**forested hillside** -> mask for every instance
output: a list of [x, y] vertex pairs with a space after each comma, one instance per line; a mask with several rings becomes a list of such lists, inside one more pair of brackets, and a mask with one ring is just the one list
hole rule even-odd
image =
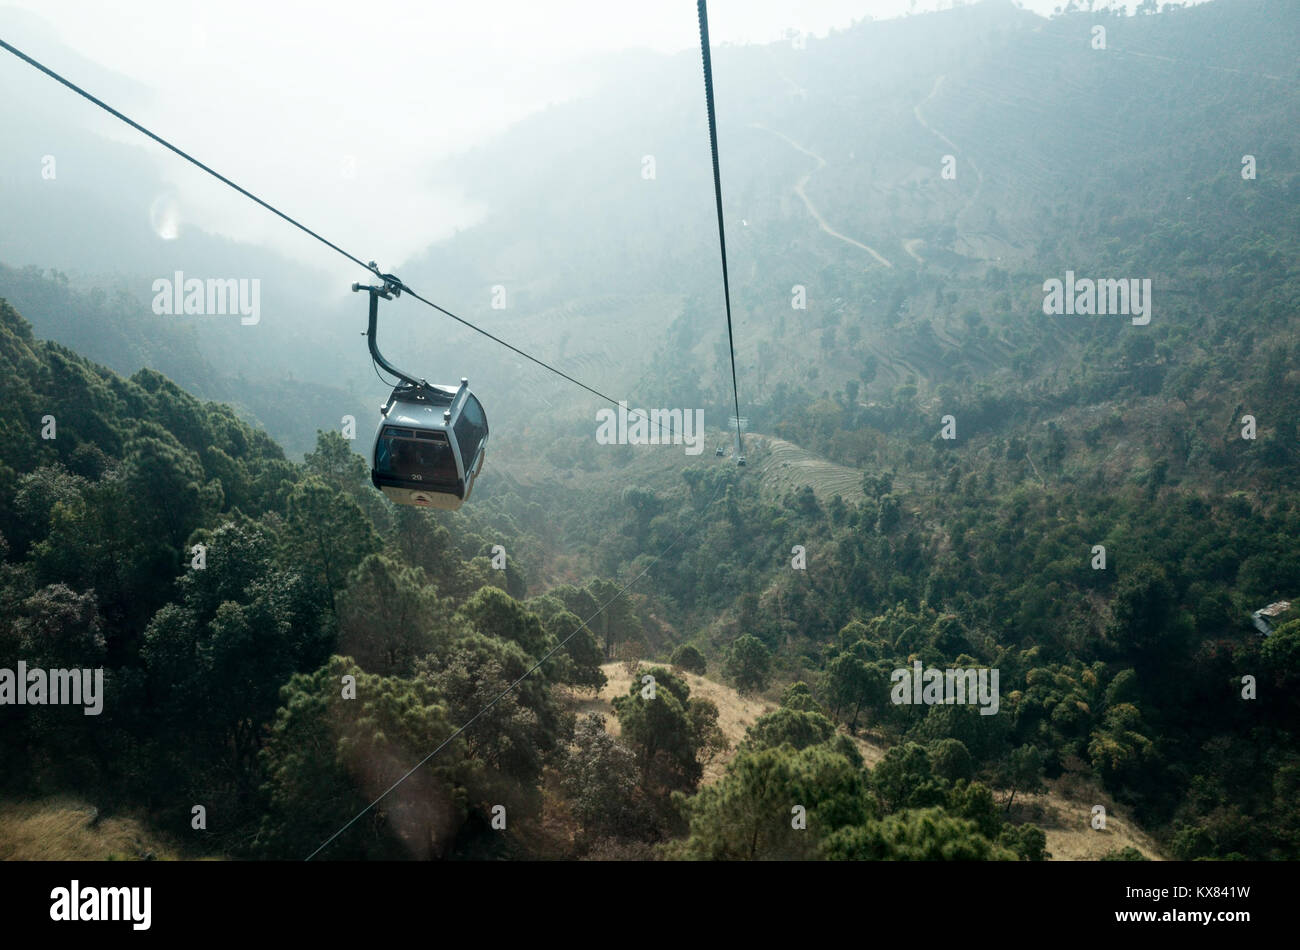
[[[1066, 519], [1043, 489], [954, 486], [928, 523], [899, 502], [914, 496], [868, 475], [861, 504], [819, 504], [809, 488], [772, 503], [752, 481], [711, 460], [686, 469], [684, 506], [646, 489], [589, 512], [608, 540], [589, 551], [590, 565], [631, 563], [689, 530], [689, 547], [652, 565], [645, 592], [619, 601], [399, 792], [374, 821], [338, 843], [336, 856], [648, 855], [647, 842], [676, 841], [665, 856], [1011, 857], [1042, 857], [1042, 831], [1005, 822], [1015, 790], [1037, 791], [1044, 776], [1091, 769], [1181, 856], [1283, 856], [1293, 852], [1294, 704], [1286, 695], [1300, 624], [1286, 624], [1261, 645], [1242, 607], [1297, 579], [1295, 506], [1256, 505], [1238, 492], [1216, 504], [1166, 486], [1137, 485]], [[201, 404], [148, 370], [125, 381], [55, 345], [34, 340], [22, 318], [5, 306], [4, 652], [52, 667], [101, 663], [108, 669], [103, 717], [87, 718], [78, 709], [6, 710], [6, 760], [28, 766], [6, 772], [9, 794], [81, 793], [105, 808], [147, 805], [161, 825], [183, 834], [198, 803], [212, 816], [200, 845], [215, 852], [290, 857], [316, 846], [619, 591], [609, 580], [530, 591], [526, 575], [560, 540], [536, 504], [513, 490], [485, 495], [468, 516], [394, 510], [368, 486], [362, 461], [330, 434], [299, 466], [217, 404]], [[756, 721], [718, 784], [695, 794], [703, 764], [721, 748], [716, 709], [666, 668], [653, 668], [661, 693], [648, 705], [637, 683], [616, 707], [621, 737], [575, 715], [574, 692], [601, 686], [608, 656], [667, 655], [685, 671], [712, 670], [747, 691], [775, 689], [782, 709]], [[970, 707], [900, 707], [889, 702], [889, 671], [916, 658], [934, 665], [988, 665], [1001, 669], [1004, 714], [986, 718]], [[893, 749], [870, 771], [845, 733], [863, 729]], [[805, 805], [814, 833], [793, 837], [783, 831], [787, 800]], [[1087, 569], [1088, 543], [1096, 537], [1118, 553], [1109, 572]], [[810, 570], [782, 569], [788, 540], [808, 544]], [[495, 804], [518, 818], [510, 836], [489, 831]], [[1246, 705], [1238, 696], [1241, 673], [1259, 676], [1260, 699]], [[506, 571], [491, 569], [493, 543], [511, 552]], [[694, 647], [673, 644], [708, 616]], [[55, 438], [40, 438], [43, 416], [55, 417]], [[347, 675], [356, 677], [356, 699], [344, 699]], [[620, 510], [638, 513], [612, 532]]]
[[[103, 664], [107, 671], [103, 713], [90, 719], [78, 708], [2, 709], [6, 791], [27, 795], [73, 790], [106, 807], [145, 804], [161, 824], [188, 829], [192, 805], [202, 804], [214, 818], [201, 840], [209, 850], [293, 857], [322, 843], [331, 823], [396, 774], [482, 695], [518, 674], [577, 621], [555, 597], [523, 606], [519, 569], [489, 570], [484, 512], [438, 524], [422, 512], [394, 511], [368, 487], [362, 462], [338, 436], [323, 436], [304, 466], [287, 462], [279, 448], [216, 403], [200, 403], [151, 370], [124, 380], [57, 345], [36, 341], [20, 315], [3, 303], [4, 508], [3, 655], [54, 668]], [[500, 733], [445, 754], [445, 805], [434, 844], [441, 853], [462, 837], [473, 847], [472, 819], [494, 791], [528, 814], [528, 787], [562, 734], [563, 716], [550, 694], [553, 683], [595, 683], [600, 652], [579, 636], [530, 689], [498, 707]], [[346, 845], [349, 855], [404, 853], [398, 842], [412, 830], [399, 822]], [[514, 556], [527, 559], [530, 535], [503, 517]], [[339, 675], [357, 675], [357, 707], [343, 705]], [[293, 741], [304, 729], [318, 740], [305, 748]], [[586, 606], [586, 593], [571, 589], [574, 607]], [[332, 745], [337, 753], [299, 757]]]

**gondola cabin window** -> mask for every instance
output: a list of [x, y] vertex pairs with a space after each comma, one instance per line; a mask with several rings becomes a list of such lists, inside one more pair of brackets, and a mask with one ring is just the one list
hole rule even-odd
[[380, 474], [429, 485], [455, 485], [459, 478], [454, 455], [445, 433], [437, 431], [427, 431], [390, 427], [386, 427], [380, 438], [376, 454], [376, 469]]
[[487, 434], [487, 425], [484, 412], [475, 395], [468, 394], [460, 415], [454, 427], [455, 436], [461, 453], [462, 463], [467, 473], [471, 471], [474, 465], [480, 448]]

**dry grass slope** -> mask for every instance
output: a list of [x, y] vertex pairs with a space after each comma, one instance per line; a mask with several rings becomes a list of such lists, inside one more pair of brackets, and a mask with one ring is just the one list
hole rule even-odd
[[174, 845], [136, 819], [127, 817], [110, 817], [96, 823], [96, 809], [83, 802], [62, 798], [40, 801], [0, 802], [0, 861], [50, 861], [157, 860], [177, 860], [185, 858]]
[[[1046, 794], [1017, 796], [1010, 817], [1016, 823], [1032, 822], [1045, 830], [1048, 850], [1055, 860], [1097, 860], [1107, 852], [1133, 846], [1150, 860], [1165, 860], [1152, 839], [1126, 817], [1122, 808], [1100, 789], [1094, 778], [1078, 773], [1069, 773], [1049, 782]], [[719, 724], [731, 747], [706, 767], [701, 784], [710, 784], [720, 779], [749, 727], [760, 716], [777, 708], [773, 702], [741, 696], [735, 689], [705, 677], [676, 670], [688, 683], [692, 695], [711, 699], [719, 708]], [[578, 713], [598, 712], [606, 716], [606, 729], [617, 736], [620, 727], [612, 709], [612, 698], [628, 693], [633, 680], [622, 661], [601, 666], [609, 682], [597, 697], [578, 700]], [[868, 767], [874, 767], [883, 757], [888, 747], [870, 732], [853, 737]], [[1106, 807], [1106, 830], [1100, 831], [1091, 829], [1092, 807], [1098, 803]], [[641, 668], [668, 664], [641, 661]]]
[[[1150, 860], [1166, 860], [1151, 838], [1133, 823], [1111, 797], [1101, 790], [1094, 778], [1076, 773], [1068, 773], [1045, 783], [1049, 790], [1044, 794], [1018, 796], [1011, 810], [1011, 818], [1018, 823], [1033, 822], [1046, 832], [1048, 851], [1055, 860], [1098, 860], [1108, 852], [1133, 847]], [[1094, 830], [1091, 826], [1093, 805], [1103, 805], [1106, 810], [1106, 830]]]
[[[706, 698], [714, 702], [719, 710], [719, 725], [730, 744], [730, 749], [707, 765], [701, 784], [711, 784], [721, 777], [727, 764], [735, 754], [736, 747], [750, 725], [760, 716], [777, 708], [774, 704], [758, 699], [743, 697], [732, 688], [704, 677], [674, 669], [690, 686], [691, 696]], [[579, 712], [599, 712], [607, 716], [606, 727], [614, 735], [619, 734], [619, 724], [613, 713], [612, 701], [614, 697], [624, 695], [630, 690], [632, 679], [623, 662], [612, 662], [602, 666], [608, 682], [597, 698], [579, 703]], [[644, 668], [659, 665], [670, 665], [644, 661], [640, 664]]]

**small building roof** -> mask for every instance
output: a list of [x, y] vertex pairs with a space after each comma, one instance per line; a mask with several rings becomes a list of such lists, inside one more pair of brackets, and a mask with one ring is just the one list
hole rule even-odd
[[1276, 601], [1255, 612], [1257, 616], [1275, 617], [1289, 610], [1291, 606], [1291, 601]]

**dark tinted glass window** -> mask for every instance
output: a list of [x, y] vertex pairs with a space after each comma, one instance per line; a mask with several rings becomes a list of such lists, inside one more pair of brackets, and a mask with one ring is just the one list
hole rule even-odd
[[454, 427], [456, 438], [460, 448], [463, 463], [467, 468], [473, 464], [479, 447], [487, 433], [486, 420], [481, 405], [471, 393], [467, 397], [460, 415]]
[[380, 439], [376, 453], [376, 472], [423, 484], [455, 484], [458, 479], [454, 456], [447, 441], [406, 437], [416, 435], [412, 430], [386, 429]]

